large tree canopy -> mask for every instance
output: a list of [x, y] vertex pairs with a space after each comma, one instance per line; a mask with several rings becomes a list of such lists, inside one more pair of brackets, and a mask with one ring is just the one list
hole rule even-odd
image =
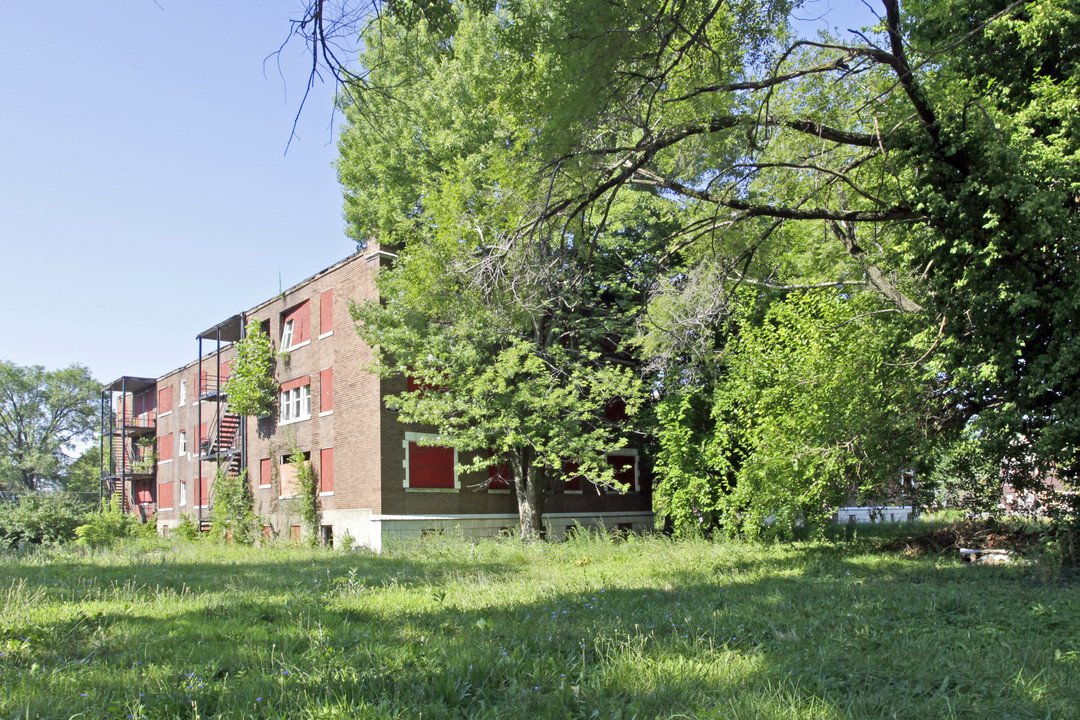
[[73, 365], [57, 371], [48, 371], [40, 366], [23, 367], [0, 359], [0, 462], [23, 489], [36, 490], [43, 479], [58, 479], [71, 460], [67, 453], [74, 449], [74, 442], [91, 439], [96, 426], [100, 387], [83, 365]]
[[[1080, 132], [1080, 4], [1074, 0], [1023, 2], [954, 0], [881, 0], [878, 26], [840, 38], [797, 39], [787, 27], [793, 3], [740, 0], [603, 0], [391, 3], [367, 19], [361, 68], [343, 96], [350, 118], [342, 143], [343, 159], [347, 217], [358, 242], [373, 237], [405, 247], [437, 236], [458, 244], [463, 259], [526, 257], [538, 241], [589, 257], [595, 245], [643, 212], [642, 253], [653, 282], [646, 348], [656, 359], [657, 381], [671, 391], [698, 380], [687, 369], [717, 350], [743, 290], [774, 294], [830, 285], [877, 294], [881, 307], [913, 317], [906, 332], [921, 352], [905, 361], [929, 369], [949, 408], [936, 421], [955, 429], [970, 421], [1000, 455], [1018, 451], [1071, 477], [1080, 467], [1080, 341], [1075, 334], [1080, 302], [1080, 166], [1076, 161]], [[311, 28], [326, 29], [321, 3], [314, 3]], [[635, 240], [624, 233], [623, 255]]]

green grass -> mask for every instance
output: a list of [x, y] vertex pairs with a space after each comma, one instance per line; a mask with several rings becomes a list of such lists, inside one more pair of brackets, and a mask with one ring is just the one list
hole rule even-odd
[[512, 541], [470, 544], [440, 537], [378, 555], [281, 547], [261, 549], [144, 543], [106, 554], [57, 549], [0, 557], [0, 718], [499, 718], [1080, 718], [1080, 587], [1041, 574], [1035, 566], [967, 567], [951, 556], [911, 559], [874, 553], [866, 542], [827, 542], [769, 546], [652, 539], [621, 542], [592, 538], [526, 547]]

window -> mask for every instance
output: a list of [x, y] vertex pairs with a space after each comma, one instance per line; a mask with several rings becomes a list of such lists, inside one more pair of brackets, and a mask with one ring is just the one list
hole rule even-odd
[[187, 395], [187, 380], [183, 378], [180, 382], [179, 391], [179, 405], [182, 406], [186, 405]]
[[510, 468], [509, 463], [503, 461], [501, 464], [489, 466], [489, 475], [488, 490], [509, 490]]
[[292, 342], [294, 327], [294, 320], [288, 320], [283, 324], [281, 346], [282, 349], [286, 349], [292, 347]]
[[281, 319], [282, 332], [281, 345], [281, 350], [289, 350], [310, 342], [310, 302], [306, 301], [282, 314]]
[[179, 431], [178, 446], [178, 456], [181, 457], [186, 456], [188, 451], [187, 448], [187, 438], [186, 431]]
[[158, 463], [166, 463], [172, 461], [173, 457], [173, 438], [171, 432], [170, 434], [162, 435], [157, 438], [158, 450]]
[[[279, 493], [280, 497], [291, 497], [299, 494], [298, 477], [298, 465], [294, 462], [294, 455], [280, 457], [279, 471], [280, 489]], [[301, 454], [304, 462], [310, 462], [310, 453], [306, 452]]]
[[320, 338], [328, 336], [333, 333], [333, 289], [327, 289], [320, 294]]
[[328, 414], [333, 411], [333, 368], [328, 368], [320, 371], [320, 415]]
[[159, 509], [164, 510], [171, 510], [173, 506], [173, 485], [170, 481], [166, 483], [159, 483], [158, 488], [158, 497]]
[[310, 418], [310, 384], [305, 385], [282, 391], [280, 403], [280, 425]]
[[169, 387], [161, 388], [158, 392], [158, 410], [160, 415], [163, 415], [173, 411], [173, 390], [172, 386], [167, 386]]
[[196, 506], [202, 508], [207, 508], [209, 505], [209, 490], [208, 477], [200, 477], [198, 480], [198, 495], [196, 499]]
[[439, 446], [427, 444], [438, 439], [437, 435], [406, 432], [404, 444], [406, 452], [406, 471], [404, 487], [412, 489], [436, 489], [453, 490], [458, 488], [458, 479], [456, 473], [456, 451], [454, 447]]
[[180, 491], [179, 506], [186, 506], [187, 502], [187, 482], [180, 482]]
[[606, 458], [607, 463], [612, 467], [615, 480], [625, 486], [628, 491], [635, 492], [642, 489], [639, 480], [637, 451], [633, 449], [627, 449], [610, 452]]
[[263, 458], [260, 460], [259, 473], [259, 487], [270, 487], [272, 484], [272, 462], [270, 458]]
[[332, 494], [334, 490], [333, 450], [333, 448], [325, 448], [320, 450], [320, 494]]

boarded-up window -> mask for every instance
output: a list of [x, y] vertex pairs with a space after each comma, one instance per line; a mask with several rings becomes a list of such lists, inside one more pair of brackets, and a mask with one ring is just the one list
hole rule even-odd
[[158, 412], [164, 414], [173, 410], [173, 388], [170, 384], [170, 386], [159, 389], [158, 394]]
[[208, 477], [200, 477], [198, 480], [198, 495], [196, 499], [196, 506], [204, 508], [209, 506], [209, 496], [210, 490]]
[[333, 410], [333, 368], [328, 368], [320, 371], [320, 412], [325, 413]]
[[333, 289], [327, 289], [320, 294], [320, 334], [325, 335], [333, 331]]
[[563, 491], [576, 492], [581, 492], [583, 485], [583, 477], [579, 472], [579, 465], [575, 462], [569, 461], [563, 463], [563, 472], [565, 480], [563, 487]]
[[133, 492], [136, 502], [141, 504], [153, 502], [152, 482], [148, 480], [135, 483], [133, 483]]
[[263, 458], [260, 460], [259, 473], [259, 485], [265, 487], [272, 485], [272, 462], [270, 458]]
[[228, 378], [231, 372], [232, 360], [228, 360], [221, 363], [219, 367], [219, 381], [223, 385]]
[[328, 493], [334, 491], [334, 479], [333, 448], [325, 448], [320, 450], [320, 472], [319, 476], [320, 482], [320, 492]]
[[[298, 495], [300, 491], [297, 477], [298, 475], [299, 466], [295, 455], [283, 456], [279, 466], [280, 496], [285, 497]], [[304, 462], [310, 462], [310, 454], [304, 451], [301, 455]]]
[[167, 460], [173, 459], [173, 437], [171, 433], [164, 435], [158, 436], [157, 440], [158, 448], [158, 458], [159, 462]]
[[290, 528], [290, 536], [292, 540], [297, 542], [301, 540], [301, 526], [297, 525], [291, 525]]
[[408, 486], [412, 488], [455, 488], [454, 451], [453, 447], [431, 446], [425, 446], [411, 440], [408, 444]]
[[173, 482], [168, 482], [166, 483], [159, 483], [158, 488], [158, 499], [159, 507], [163, 509], [169, 509], [173, 507]]
[[489, 481], [488, 488], [494, 490], [509, 489], [510, 467], [508, 463], [504, 462], [490, 467], [489, 468]]
[[637, 477], [637, 457], [634, 455], [608, 455], [606, 459], [608, 463], [612, 468], [614, 472], [614, 479], [618, 482], [624, 484], [629, 491], [636, 491], [640, 489]]

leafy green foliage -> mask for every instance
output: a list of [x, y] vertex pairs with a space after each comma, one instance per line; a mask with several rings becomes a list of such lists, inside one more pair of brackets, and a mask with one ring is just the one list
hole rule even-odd
[[98, 420], [100, 386], [92, 377], [86, 367], [75, 364], [61, 370], [47, 371], [41, 366], [19, 366], [0, 359], [0, 481], [10, 476], [25, 490], [37, 490], [42, 481], [58, 479], [71, 460], [65, 453], [73, 448], [73, 443], [91, 438]]
[[138, 538], [150, 538], [156, 536], [156, 521], [152, 518], [146, 523], [140, 522], [134, 515], [123, 512], [118, 502], [115, 499], [102, 508], [88, 515], [86, 523], [75, 528], [74, 532], [77, 537], [77, 544], [88, 547], [107, 547], [115, 545], [127, 539]]
[[73, 541], [76, 535], [76, 528], [84, 523], [91, 509], [91, 505], [65, 493], [40, 492], [24, 494], [13, 500], [0, 503], [0, 545], [23, 545]]
[[235, 343], [236, 353], [231, 372], [223, 387], [226, 394], [230, 411], [243, 417], [263, 416], [272, 413], [277, 397], [277, 388], [273, 375], [275, 357], [272, 342], [257, 321], [251, 321], [247, 327], [244, 337]]
[[258, 536], [259, 520], [253, 509], [253, 497], [246, 469], [236, 474], [229, 474], [224, 464], [217, 467], [214, 485], [214, 515], [213, 530], [218, 540], [227, 540], [246, 545], [253, 544]]
[[92, 445], [79, 456], [67, 469], [60, 481], [60, 485], [65, 491], [87, 493], [85, 497], [96, 496], [100, 491], [101, 465], [101, 448], [99, 443], [95, 441]]
[[317, 546], [320, 541], [321, 519], [321, 510], [319, 498], [319, 480], [312, 464], [300, 449], [295, 449], [288, 462], [296, 467], [296, 483], [300, 492], [297, 501], [297, 509], [302, 525], [306, 543], [311, 546]]
[[838, 505], [849, 503], [878, 504], [896, 500], [910, 505], [915, 498], [898, 494], [900, 472], [922, 466], [921, 459], [933, 451], [927, 422], [935, 415], [933, 375], [914, 361], [925, 352], [911, 332], [919, 322], [893, 312], [888, 323], [872, 314], [881, 302], [871, 295], [822, 290], [791, 294], [757, 309], [752, 301], [738, 306], [737, 331], [725, 346], [714, 390], [708, 395], [688, 391], [670, 396], [661, 406], [658, 506], [682, 528], [722, 526], [729, 533], [791, 536], [796, 527], [821, 528]]

